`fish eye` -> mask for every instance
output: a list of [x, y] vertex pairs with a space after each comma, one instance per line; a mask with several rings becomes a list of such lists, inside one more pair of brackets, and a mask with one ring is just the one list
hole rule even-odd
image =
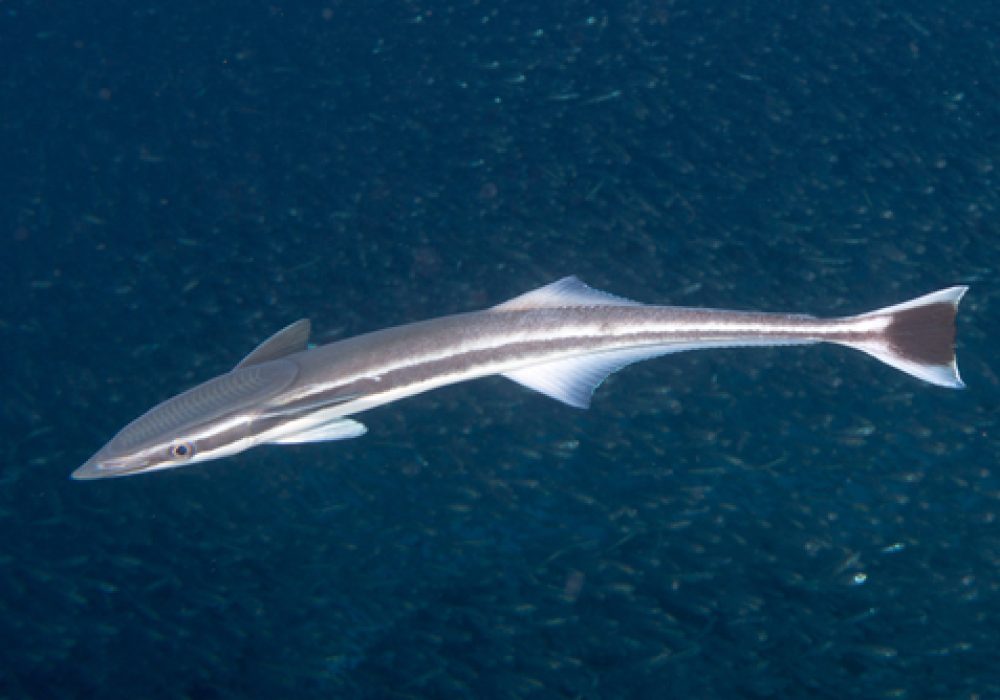
[[170, 446], [169, 453], [172, 458], [179, 459], [187, 459], [193, 456], [195, 452], [193, 444], [189, 442], [179, 442]]

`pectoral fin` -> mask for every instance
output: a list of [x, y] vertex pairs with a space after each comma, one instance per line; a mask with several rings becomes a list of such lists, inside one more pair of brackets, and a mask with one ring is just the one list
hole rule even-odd
[[325, 423], [315, 424], [296, 431], [283, 432], [279, 435], [267, 440], [268, 444], [288, 445], [330, 441], [358, 437], [364, 435], [368, 429], [360, 422], [346, 418], [340, 418]]

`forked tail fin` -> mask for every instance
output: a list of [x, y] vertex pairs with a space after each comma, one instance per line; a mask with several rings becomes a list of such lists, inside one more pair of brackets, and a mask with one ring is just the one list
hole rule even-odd
[[955, 319], [959, 302], [967, 290], [967, 286], [955, 286], [925, 295], [909, 301], [853, 317], [849, 320], [857, 323], [857, 331], [847, 333], [848, 337], [837, 342], [863, 351], [887, 364], [930, 383], [945, 387], [959, 389], [965, 386], [958, 372], [955, 354]]

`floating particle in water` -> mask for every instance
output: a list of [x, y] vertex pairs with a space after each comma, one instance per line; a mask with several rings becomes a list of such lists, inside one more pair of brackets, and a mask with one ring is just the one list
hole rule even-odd
[[585, 577], [582, 572], [574, 570], [568, 574], [564, 585], [563, 596], [568, 602], [574, 602], [579, 596], [584, 584]]

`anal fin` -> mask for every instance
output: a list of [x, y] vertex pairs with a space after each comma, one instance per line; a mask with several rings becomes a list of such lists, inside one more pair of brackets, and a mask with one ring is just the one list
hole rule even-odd
[[660, 345], [610, 351], [574, 357], [531, 366], [505, 373], [502, 376], [571, 406], [579, 408], [589, 407], [593, 392], [611, 374], [632, 363], [671, 353], [683, 348]]

